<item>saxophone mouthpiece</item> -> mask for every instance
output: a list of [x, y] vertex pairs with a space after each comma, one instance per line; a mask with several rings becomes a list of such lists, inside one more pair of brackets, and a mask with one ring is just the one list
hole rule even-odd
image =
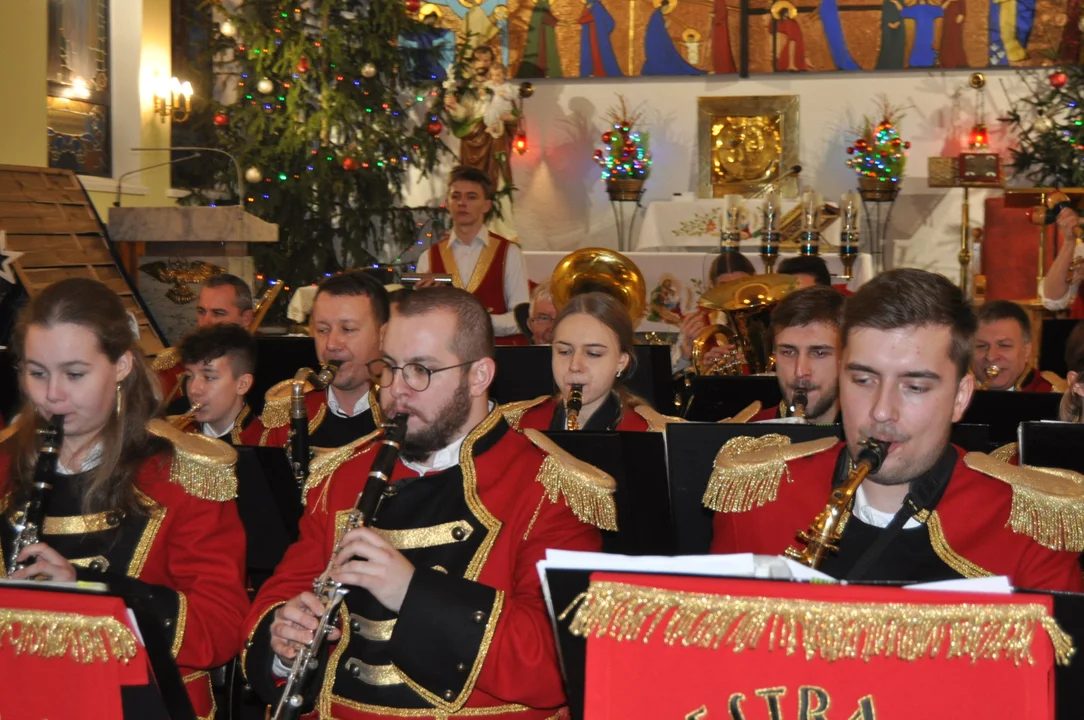
[[869, 468], [868, 474], [874, 474], [879, 470], [888, 454], [891, 442], [870, 437], [864, 440], [859, 443], [860, 447], [855, 464], [868, 464]]

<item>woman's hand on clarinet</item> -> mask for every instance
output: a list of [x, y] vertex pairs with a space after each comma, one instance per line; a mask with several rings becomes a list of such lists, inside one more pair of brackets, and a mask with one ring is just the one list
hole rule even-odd
[[343, 584], [367, 589], [380, 603], [393, 612], [399, 612], [414, 572], [414, 566], [395, 548], [370, 528], [361, 527], [349, 531], [343, 536], [339, 550], [334, 557], [331, 578], [335, 581]]
[[[284, 661], [292, 661], [297, 654], [298, 648], [311, 642], [324, 608], [319, 599], [312, 592], [305, 592], [276, 609], [274, 619], [270, 627], [272, 651]], [[333, 642], [341, 636], [341, 631], [334, 627], [328, 635], [328, 640]]]
[[38, 543], [25, 547], [16, 559], [22, 563], [31, 562], [27, 566], [11, 575], [11, 579], [20, 580], [33, 579], [72, 582], [76, 580], [76, 572], [74, 566], [54, 549], [44, 543]]

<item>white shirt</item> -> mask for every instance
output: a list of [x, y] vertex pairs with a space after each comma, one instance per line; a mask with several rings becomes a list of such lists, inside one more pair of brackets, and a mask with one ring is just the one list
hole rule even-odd
[[369, 391], [365, 392], [354, 405], [352, 413], [347, 414], [343, 411], [339, 401], [335, 393], [334, 387], [329, 385], [327, 395], [327, 405], [330, 412], [340, 418], [347, 418], [354, 417], [370, 409]]
[[[515, 320], [514, 308], [521, 303], [529, 303], [530, 298], [528, 287], [525, 257], [518, 244], [510, 242], [504, 265], [503, 283], [505, 304], [508, 312], [491, 315], [495, 335], [503, 337], [517, 334], [521, 332]], [[476, 237], [470, 240], [464, 240], [458, 237], [453, 229], [450, 244], [461, 281], [465, 284], [469, 283], [484, 247], [495, 241], [490, 238], [488, 230], [483, 226]], [[422, 255], [415, 266], [418, 273], [426, 273], [431, 272], [430, 254], [439, 251], [435, 245]]]
[[235, 422], [229, 425], [225, 430], [220, 433], [216, 433], [210, 423], [201, 423], [201, 434], [202, 434], [208, 437], [218, 439], [229, 435], [235, 427]]
[[[884, 529], [890, 524], [895, 514], [881, 511], [872, 507], [869, 503], [864, 490], [864, 486], [860, 484], [856, 492], [852, 513], [859, 520], [874, 527]], [[920, 523], [912, 517], [908, 519], [903, 528], [905, 530], [919, 527]]]
[[[1053, 299], [1046, 297], [1044, 283], [1040, 283], [1040, 298], [1045, 309], [1055, 311], [1066, 309], [1071, 305], [1078, 292], [1080, 283], [1078, 281], [1070, 284], [1066, 292], [1061, 298]], [[1074, 249], [1074, 260], [1084, 258], [1084, 244], [1077, 244]]]
[[102, 443], [98, 442], [86, 452], [79, 469], [68, 468], [58, 460], [56, 469], [58, 474], [69, 475], [90, 471], [96, 467], [101, 463], [102, 449]]

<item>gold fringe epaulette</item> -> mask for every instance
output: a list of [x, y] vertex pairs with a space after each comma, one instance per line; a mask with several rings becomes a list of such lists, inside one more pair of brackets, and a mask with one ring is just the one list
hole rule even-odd
[[309, 474], [302, 492], [302, 504], [306, 504], [309, 491], [320, 484], [346, 462], [365, 450], [367, 445], [382, 435], [383, 429], [378, 429], [369, 434], [338, 448], [314, 448], [314, 454], [309, 466]]
[[779, 434], [769, 434], [759, 437], [736, 437], [727, 442], [718, 452], [703, 500], [705, 507], [717, 512], [745, 512], [775, 500], [780, 482], [787, 471], [787, 462], [827, 450], [838, 442], [837, 438], [829, 437], [792, 445], [789, 437]]
[[736, 653], [751, 649], [802, 653], [806, 660], [834, 661], [855, 659], [896, 658], [907, 662], [934, 657], [964, 657], [974, 661], [1011, 661], [1017, 665], [1033, 663], [1031, 649], [1038, 627], [1043, 629], [1052, 642], [1057, 663], [1066, 666], [1075, 652], [1073, 641], [1041, 604], [927, 604], [825, 602], [796, 598], [747, 597], [689, 592], [596, 580], [557, 618], [562, 621], [574, 610], [568, 630], [576, 636], [645, 642], [662, 626], [665, 645], [711, 649], [729, 648]]
[[1012, 459], [1017, 457], [1019, 445], [1016, 441], [999, 447], [989, 453], [990, 457], [1006, 463], [1010, 463]]
[[181, 353], [179, 347], [171, 347], [164, 350], [152, 358], [149, 363], [150, 369], [155, 372], [160, 372], [174, 368], [181, 362]]
[[265, 394], [265, 403], [259, 419], [265, 428], [278, 428], [290, 423], [291, 395], [293, 380], [284, 380], [272, 386]]
[[1084, 475], [1068, 470], [1011, 465], [983, 453], [971, 452], [964, 457], [965, 464], [972, 469], [1007, 483], [1012, 487], [1013, 493], [1009, 524], [1013, 531], [1030, 537], [1047, 548], [1075, 552], [1084, 552]]
[[1041, 371], [1040, 376], [1052, 385], [1052, 392], [1063, 393], [1068, 389], [1068, 384], [1065, 378], [1052, 371]]
[[148, 431], [171, 442], [174, 447], [174, 457], [171, 464], [170, 481], [179, 485], [191, 496], [206, 500], [223, 502], [234, 499], [237, 494], [237, 480], [234, 469], [237, 459], [236, 449], [223, 441], [194, 433], [185, 433], [161, 419], [153, 419], [147, 425]]
[[551, 502], [557, 502], [558, 497], [563, 497], [567, 505], [580, 520], [605, 530], [617, 531], [616, 507], [612, 496], [617, 484], [614, 478], [596, 467], [574, 457], [536, 429], [525, 429], [524, 434], [537, 447], [547, 454], [536, 478], [544, 486], [546, 498]]
[[648, 405], [643, 403], [640, 403], [633, 406], [634, 412], [644, 419], [648, 424], [648, 430], [652, 432], [664, 432], [668, 423], [681, 423], [686, 422], [683, 418], [664, 415]]
[[533, 399], [518, 401], [500, 405], [499, 409], [505, 421], [514, 429], [519, 430], [519, 424], [522, 417], [527, 411], [537, 406], [550, 399], [552, 396], [545, 395]]
[[747, 423], [757, 414], [762, 410], [762, 404], [760, 400], [755, 400], [736, 414], [730, 417], [718, 421], [719, 424], [740, 424]]
[[52, 611], [0, 608], [0, 645], [12, 647], [16, 655], [27, 655], [44, 658], [57, 658], [68, 657], [77, 662], [84, 663], [116, 661], [126, 663], [136, 656], [138, 645], [133, 631], [113, 616], [91, 616]]

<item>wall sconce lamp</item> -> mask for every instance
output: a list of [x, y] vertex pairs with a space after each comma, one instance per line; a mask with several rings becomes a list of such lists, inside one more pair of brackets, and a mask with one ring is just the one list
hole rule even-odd
[[159, 78], [155, 85], [153, 100], [153, 109], [155, 114], [159, 115], [162, 123], [169, 117], [175, 122], [182, 123], [189, 119], [191, 112], [191, 101], [194, 93], [191, 83], [187, 81], [183, 82], [174, 77], [168, 82], [163, 78]]

